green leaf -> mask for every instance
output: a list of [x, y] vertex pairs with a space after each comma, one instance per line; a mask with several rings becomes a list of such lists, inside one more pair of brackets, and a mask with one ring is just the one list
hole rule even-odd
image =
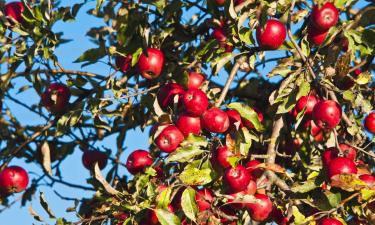
[[370, 72], [364, 72], [360, 74], [359, 74], [356, 80], [355, 80], [357, 84], [362, 85], [367, 84], [372, 81], [372, 76]]
[[347, 90], [343, 92], [343, 98], [348, 101], [353, 102], [355, 98], [355, 93], [354, 95], [353, 91], [349, 90]]
[[310, 83], [306, 82], [304, 82], [299, 86], [299, 90], [297, 94], [297, 98], [296, 98], [297, 100], [303, 96], [307, 96], [310, 91]]
[[236, 110], [241, 116], [242, 117], [248, 120], [253, 124], [255, 129], [260, 132], [264, 130], [264, 128], [262, 124], [261, 124], [259, 120], [258, 115], [252, 108], [244, 104], [235, 102], [228, 105], [228, 108]]
[[359, 192], [361, 192], [361, 198], [366, 201], [372, 199], [374, 196], [375, 198], [375, 190], [371, 189], [363, 189]]
[[172, 189], [169, 187], [168, 187], [159, 194], [157, 198], [157, 208], [164, 209], [166, 209], [170, 203], [171, 199]]
[[184, 148], [182, 147], [178, 148], [177, 150], [173, 152], [166, 158], [166, 162], [167, 164], [171, 162], [180, 162], [180, 163], [189, 161], [190, 160], [199, 155], [200, 155], [205, 151], [200, 149], [195, 146], [189, 146]]
[[207, 138], [203, 136], [198, 136], [193, 134], [189, 134], [189, 136], [179, 145], [184, 146], [189, 146], [191, 145], [199, 147], [207, 147], [208, 143]]
[[86, 64], [84, 65], [86, 65], [94, 63], [98, 61], [98, 60], [106, 55], [106, 52], [104, 48], [91, 48], [86, 51], [79, 57], [73, 62], [75, 63], [86, 62], [86, 61], [90, 63]]
[[201, 160], [197, 160], [187, 165], [182, 173], [181, 173], [179, 177], [184, 184], [189, 185], [204, 185], [209, 183], [213, 180], [212, 175], [213, 172], [208, 163], [201, 163]]
[[326, 192], [324, 193], [327, 198], [327, 199], [329, 203], [333, 208], [338, 206], [340, 204], [341, 200], [341, 194], [339, 192], [337, 193]]
[[306, 217], [302, 214], [296, 206], [292, 206], [292, 212], [294, 217], [294, 221], [296, 225], [302, 224], [306, 221]]
[[295, 185], [291, 188], [292, 192], [305, 193], [306, 193], [317, 188], [318, 186], [315, 179], [310, 179], [312, 180], [307, 180], [307, 181], [301, 184], [297, 184]]
[[182, 195], [181, 200], [181, 206], [184, 213], [190, 220], [195, 221], [196, 221], [196, 217], [198, 212], [198, 208], [195, 197], [196, 193], [196, 192], [193, 188], [189, 187], [187, 188], [186, 188]]
[[158, 220], [161, 224], [162, 225], [179, 225], [181, 223], [179, 218], [177, 216], [170, 212], [166, 210], [162, 209], [156, 209], [156, 215], [158, 219]]
[[212, 62], [211, 66], [212, 66], [214, 70], [214, 74], [216, 75], [222, 68], [225, 65], [234, 57], [235, 57], [235, 54], [233, 53], [226, 53], [221, 57], [217, 57], [214, 62]]

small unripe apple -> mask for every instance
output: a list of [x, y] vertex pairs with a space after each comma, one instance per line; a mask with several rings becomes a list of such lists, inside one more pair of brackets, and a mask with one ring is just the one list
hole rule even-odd
[[235, 156], [234, 152], [233, 152], [226, 146], [220, 146], [222, 147], [218, 147], [215, 154], [215, 158], [217, 162], [221, 167], [226, 168], [227, 168], [231, 166], [229, 162], [229, 158]]
[[272, 203], [270, 199], [267, 195], [261, 194], [255, 194], [254, 197], [256, 198], [257, 202], [255, 203], [247, 203], [246, 206], [250, 216], [254, 221], [261, 222], [267, 219], [272, 211], [272, 207], [273, 209]]
[[203, 113], [201, 118], [202, 126], [205, 129], [210, 132], [217, 133], [223, 133], [228, 130], [229, 126], [229, 119], [226, 113], [223, 111], [217, 108], [212, 108], [210, 109], [209, 109]]
[[182, 97], [185, 92], [184, 88], [180, 85], [176, 83], [169, 83], [161, 87], [158, 93], [157, 97], [159, 105], [163, 108], [167, 108], [168, 106], [172, 106], [174, 101], [174, 98], [177, 94], [179, 97], [179, 102], [182, 102]]
[[176, 122], [176, 125], [178, 129], [182, 132], [185, 137], [186, 137], [190, 134], [192, 134], [199, 135], [201, 131], [201, 122], [200, 117], [198, 117], [190, 116], [190, 115], [186, 113], [182, 113], [178, 118]]
[[238, 165], [235, 167], [228, 168], [225, 172], [224, 177], [225, 182], [229, 185], [229, 188], [230, 192], [238, 192], [246, 190], [247, 187], [250, 182], [251, 178], [251, 176], [246, 169], [246, 168], [241, 165]]
[[330, 161], [329, 165], [328, 163], [327, 173], [329, 178], [331, 178], [336, 175], [341, 174], [357, 174], [357, 169], [355, 163], [351, 160], [347, 158], [343, 157], [338, 157]]
[[20, 2], [10, 2], [12, 3], [7, 3], [4, 10], [5, 14], [6, 17], [10, 17], [11, 18], [19, 23], [22, 23], [23, 21], [22, 14], [24, 10], [24, 7], [22, 3]]
[[309, 25], [307, 29], [307, 35], [308, 41], [314, 45], [320, 46], [324, 41], [326, 39], [328, 32], [329, 31], [323, 31], [319, 30], [313, 26]]
[[257, 168], [258, 165], [262, 163], [261, 162], [257, 160], [256, 161], [255, 159], [250, 161], [246, 164], [246, 168], [247, 170], [251, 175], [253, 179], [257, 179], [261, 177], [264, 171], [263, 172], [263, 168]]
[[315, 95], [311, 95], [309, 96], [302, 96], [297, 102], [295, 108], [297, 112], [298, 113], [302, 112], [305, 108], [305, 112], [304, 115], [307, 116], [311, 116], [314, 107], [318, 102], [319, 101], [318, 99]]
[[370, 132], [374, 134], [375, 134], [375, 112], [372, 112], [368, 114], [365, 119], [364, 124], [365, 129]]
[[265, 27], [260, 27], [259, 25], [256, 31], [256, 36], [258, 43], [262, 48], [266, 49], [275, 50], [279, 48], [283, 43], [286, 37], [286, 29], [284, 25], [284, 24], [279, 21], [274, 19], [271, 19], [267, 21], [266, 22], [264, 26]]
[[339, 104], [336, 102], [332, 100], [324, 100], [317, 103], [314, 108], [312, 114], [314, 121], [318, 127], [322, 128], [323, 129], [332, 129], [336, 127], [340, 122], [342, 114], [342, 110]]
[[131, 68], [132, 56], [133, 55], [129, 54], [126, 57], [122, 56], [117, 56], [115, 59], [116, 66], [118, 69], [119, 70], [125, 73], [126, 72]]
[[199, 73], [191, 71], [188, 75], [188, 86], [187, 84], [188, 89], [199, 89], [201, 85], [202, 85], [205, 80], [205, 76], [201, 73]]
[[0, 191], [5, 194], [19, 193], [25, 190], [29, 182], [29, 179], [28, 174], [22, 167], [16, 166], [11, 166], [4, 168], [0, 173]]
[[186, 91], [182, 98], [185, 109], [185, 111], [189, 114], [193, 116], [201, 116], [205, 111], [208, 107], [208, 99], [205, 93], [202, 91], [198, 89], [188, 89], [190, 90]]
[[375, 176], [368, 174], [362, 174], [364, 175], [360, 175], [359, 178], [359, 179], [363, 181], [369, 186], [374, 186], [375, 184]]
[[69, 103], [69, 101], [71, 94], [69, 89], [66, 85], [57, 83], [53, 83], [48, 86], [48, 87], [46, 91], [42, 94], [41, 99], [42, 103], [48, 110], [54, 114], [59, 114], [63, 113]]
[[129, 172], [134, 175], [138, 173], [143, 172], [145, 168], [151, 166], [153, 163], [153, 159], [149, 152], [145, 150], [141, 150], [140, 149], [133, 151], [128, 157], [126, 164], [126, 167]]
[[206, 188], [202, 188], [204, 189], [197, 190], [196, 193], [195, 197], [198, 208], [200, 212], [210, 209], [214, 199], [213, 194], [213, 193], [210, 189]]
[[[254, 107], [253, 106], [253, 110], [257, 113], [259, 122], [262, 123], [264, 118], [263, 114], [258, 108]], [[248, 128], [249, 129], [253, 129], [254, 127], [253, 123], [250, 121], [244, 118], [242, 118], [242, 119], [244, 126]]]
[[322, 31], [326, 31], [337, 24], [339, 16], [339, 12], [335, 6], [331, 3], [330, 2], [326, 2], [325, 4], [320, 7], [316, 5], [314, 7], [312, 11], [310, 20], [314, 27]]
[[320, 221], [318, 225], [343, 225], [339, 220], [332, 218], [325, 218], [321, 220]]
[[93, 169], [95, 163], [97, 162], [100, 169], [104, 169], [107, 164], [108, 157], [106, 153], [100, 151], [94, 150], [88, 150], [84, 152], [82, 156], [82, 162], [85, 168], [86, 168], [89, 170]]
[[155, 140], [156, 145], [161, 151], [169, 153], [175, 151], [180, 144], [184, 139], [184, 135], [181, 132], [177, 127], [173, 125], [168, 125], [170, 126], [165, 127]]
[[154, 79], [160, 76], [162, 72], [164, 65], [165, 58], [163, 53], [161, 50], [154, 48], [148, 48], [147, 51], [147, 55], [143, 52], [140, 56], [137, 63], [139, 72], [140, 72], [141, 76], [147, 79]]

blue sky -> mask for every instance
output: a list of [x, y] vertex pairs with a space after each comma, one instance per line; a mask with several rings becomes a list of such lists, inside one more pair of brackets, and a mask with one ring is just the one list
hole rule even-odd
[[[55, 31], [63, 31], [66, 38], [74, 40], [55, 50], [60, 62], [65, 69], [81, 70], [80, 64], [71, 63], [86, 50], [91, 47], [95, 47], [85, 36], [86, 31], [91, 27], [103, 24], [101, 20], [87, 15], [86, 12], [95, 6], [95, 1], [91, 1], [81, 9], [75, 22], [65, 23], [58, 23], [54, 28]], [[47, 200], [57, 217], [63, 217], [74, 220], [77, 220], [74, 213], [66, 213], [64, 209], [73, 206], [73, 202], [60, 199], [53, 191], [54, 190], [67, 197], [76, 198], [90, 197], [94, 192], [91, 192], [74, 189], [59, 184], [55, 184], [53, 190], [48, 186], [43, 186], [39, 187], [38, 192], [44, 192]], [[32, 202], [28, 202], [26, 207], [20, 208], [19, 202], [14, 205], [0, 214], [0, 221], [8, 225], [23, 225], [35, 222], [28, 212], [27, 208], [30, 204], [35, 211], [52, 224], [52, 221], [47, 220], [48, 216], [40, 206], [39, 201], [39, 194], [36, 194]], [[82, 153], [77, 147], [72, 155], [61, 164], [63, 178], [70, 182], [87, 186], [86, 179], [90, 177], [89, 171], [84, 168], [81, 162]], [[128, 150], [121, 156], [121, 161], [125, 162], [128, 154], [135, 149], [148, 149], [148, 128], [143, 133], [138, 129], [129, 132], [125, 141]], [[19, 118], [23, 124], [42, 124], [46, 121], [35, 114], [28, 112], [11, 102], [5, 103], [11, 108], [13, 113]], [[14, 159], [10, 165], [19, 165], [27, 169], [30, 173], [31, 179], [36, 177], [42, 173], [40, 166], [33, 164], [27, 164], [22, 160]], [[16, 98], [21, 101], [29, 104], [39, 102], [39, 98], [32, 89], [19, 94], [13, 93]], [[111, 73], [111, 70], [105, 65], [101, 63], [96, 64], [82, 69], [104, 75]], [[110, 137], [97, 144], [98, 147], [105, 146], [116, 151], [114, 137]], [[15, 86], [15, 91], [26, 83], [21, 79], [17, 79], [12, 82]], [[220, 73], [214, 80], [222, 83], [227, 77], [227, 73]], [[78, 3], [82, 1], [70, 0], [61, 0], [63, 5]], [[264, 76], [275, 64], [270, 64], [261, 71]], [[267, 53], [266, 57], [271, 57], [280, 56], [280, 53]], [[120, 168], [120, 174], [127, 174], [126, 168]], [[20, 197], [20, 193], [11, 197], [11, 201]]]

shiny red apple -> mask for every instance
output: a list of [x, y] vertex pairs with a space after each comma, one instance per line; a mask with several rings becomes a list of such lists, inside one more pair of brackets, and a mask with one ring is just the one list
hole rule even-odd
[[129, 172], [134, 175], [141, 172], [147, 167], [151, 166], [153, 163], [153, 159], [149, 152], [145, 150], [141, 150], [139, 149], [134, 151], [128, 156], [128, 158], [126, 163], [126, 167]]
[[258, 43], [262, 48], [266, 49], [275, 50], [279, 48], [283, 43], [286, 37], [286, 29], [284, 25], [284, 24], [277, 20], [273, 19], [269, 19], [265, 24], [264, 27], [258, 27], [256, 31], [256, 36]]
[[339, 104], [336, 102], [332, 100], [323, 100], [319, 102], [318, 102], [315, 106], [312, 113], [313, 119], [316, 125], [321, 128], [324, 129], [332, 129], [336, 127], [340, 122], [342, 114], [342, 110]]
[[201, 117], [202, 127], [208, 131], [214, 133], [223, 133], [228, 130], [229, 126], [229, 119], [226, 113], [223, 111], [217, 108], [211, 108], [204, 112]]
[[156, 145], [161, 151], [169, 153], [175, 151], [180, 144], [184, 139], [184, 135], [181, 132], [176, 126], [172, 125], [168, 125], [168, 126], [164, 128], [154, 141]]
[[86, 168], [89, 170], [93, 169], [95, 163], [97, 162], [100, 169], [104, 169], [107, 164], [108, 157], [106, 153], [100, 151], [94, 150], [88, 150], [84, 152], [82, 156], [82, 162], [85, 168]]
[[57, 83], [53, 83], [48, 86], [48, 87], [46, 91], [42, 94], [41, 99], [42, 103], [48, 110], [54, 114], [59, 114], [63, 113], [66, 109], [69, 103], [69, 101], [71, 94], [69, 89], [66, 85]]
[[199, 135], [201, 131], [201, 122], [200, 117], [190, 116], [190, 115], [186, 113], [181, 113], [176, 122], [176, 125], [178, 129], [182, 132], [185, 137], [186, 137], [190, 134], [192, 134]]
[[5, 194], [19, 193], [25, 190], [29, 182], [29, 179], [28, 174], [22, 167], [16, 166], [11, 166], [4, 168], [0, 173], [0, 191]]
[[164, 65], [165, 58], [163, 53], [161, 50], [154, 48], [148, 48], [147, 51], [142, 53], [139, 58], [137, 63], [139, 72], [140, 72], [141, 76], [147, 79], [154, 79], [160, 76], [162, 72]]
[[322, 31], [326, 31], [337, 24], [339, 17], [339, 13], [338, 9], [334, 6], [334, 4], [330, 2], [327, 2], [320, 7], [317, 5], [315, 5], [312, 11], [310, 18], [310, 20], [314, 27]]
[[209, 103], [206, 94], [202, 91], [198, 89], [189, 89], [189, 90], [185, 92], [182, 99], [185, 109], [185, 111], [189, 114], [193, 116], [201, 116], [205, 111], [207, 108]]

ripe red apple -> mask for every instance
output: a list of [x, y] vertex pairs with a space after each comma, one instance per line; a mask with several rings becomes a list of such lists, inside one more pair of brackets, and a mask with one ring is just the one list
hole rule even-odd
[[29, 180], [28, 174], [22, 167], [16, 166], [11, 166], [4, 168], [0, 173], [0, 191], [5, 194], [17, 193], [21, 192], [25, 190], [28, 184]]
[[262, 48], [266, 49], [275, 50], [279, 48], [283, 43], [286, 37], [286, 29], [284, 25], [284, 24], [279, 21], [274, 19], [270, 19], [265, 23], [264, 27], [260, 27], [259, 25], [256, 31], [256, 36], [258, 43]]
[[[253, 110], [257, 113], [259, 122], [262, 123], [264, 118], [263, 114], [262, 113], [258, 108], [254, 107], [253, 106]], [[250, 121], [244, 118], [242, 118], [242, 119], [244, 126], [248, 128], [249, 129], [253, 129], [254, 127], [253, 123]]]
[[343, 157], [338, 157], [330, 161], [329, 165], [328, 163], [327, 173], [329, 178], [331, 178], [336, 175], [341, 174], [357, 174], [357, 169], [355, 163], [351, 160], [347, 158]]
[[141, 172], [147, 167], [152, 165], [153, 163], [153, 159], [149, 152], [145, 150], [141, 150], [139, 149], [134, 151], [128, 156], [128, 158], [126, 163], [126, 167], [129, 172], [134, 175]]
[[107, 154], [103, 152], [95, 150], [88, 150], [84, 152], [82, 156], [82, 162], [85, 168], [86, 168], [89, 170], [93, 169], [95, 163], [97, 162], [100, 169], [102, 169], [106, 167], [108, 158]]
[[207, 131], [215, 133], [224, 133], [229, 127], [229, 119], [226, 113], [223, 111], [217, 108], [211, 108], [204, 112], [201, 117], [202, 127], [206, 129]]
[[169, 106], [173, 105], [174, 100], [173, 102], [175, 96], [178, 95], [179, 97], [180, 95], [179, 102], [181, 102], [182, 97], [185, 92], [184, 88], [180, 85], [176, 83], [169, 83], [161, 87], [158, 93], [157, 97], [159, 104], [162, 108], [166, 108]]
[[318, 102], [319, 101], [318, 99], [315, 95], [311, 95], [309, 96], [302, 96], [297, 102], [295, 108], [297, 113], [299, 113], [303, 111], [305, 108], [305, 111], [304, 115], [307, 116], [311, 116], [314, 107]]
[[327, 36], [328, 32], [329, 31], [323, 31], [319, 30], [313, 26], [309, 25], [308, 26], [307, 31], [307, 35], [308, 41], [314, 45], [321, 46], [319, 45], [323, 44], [323, 43]]
[[248, 184], [246, 189], [242, 191], [229, 194], [233, 199], [228, 199], [228, 203], [230, 203], [233, 208], [237, 209], [241, 209], [245, 207], [246, 205], [246, 203], [242, 203], [236, 202], [238, 203], [231, 203], [235, 201], [235, 199], [239, 199], [238, 200], [242, 198], [246, 195], [253, 195], [255, 194], [257, 190], [257, 186], [255, 181], [254, 180], [250, 180], [249, 184]]
[[71, 94], [69, 89], [66, 85], [57, 83], [53, 83], [48, 86], [48, 87], [46, 91], [42, 94], [41, 99], [42, 103], [48, 110], [54, 114], [59, 114], [63, 113], [69, 103], [69, 101]]
[[202, 188], [204, 189], [197, 190], [196, 193], [195, 197], [198, 208], [200, 212], [210, 209], [214, 199], [213, 194], [213, 193], [210, 189], [206, 188]]
[[319, 8], [319, 6], [315, 5], [312, 11], [310, 20], [314, 27], [322, 31], [326, 31], [337, 24], [339, 16], [339, 12], [335, 6], [331, 3], [327, 2]]
[[129, 54], [126, 57], [122, 56], [117, 56], [115, 60], [116, 66], [119, 70], [125, 73], [126, 72], [131, 68], [132, 56], [133, 55]]
[[267, 195], [263, 194], [256, 194], [254, 195], [257, 200], [257, 202], [255, 203], [247, 203], [246, 206], [250, 216], [254, 221], [261, 222], [267, 219], [272, 211], [273, 205], [272, 207], [272, 203], [270, 199]]
[[154, 79], [160, 76], [161, 73], [163, 69], [164, 65], [165, 58], [163, 53], [161, 50], [154, 48], [148, 48], [147, 51], [147, 55], [143, 52], [140, 56], [138, 60], [138, 69], [142, 77], [146, 78], [147, 79]]
[[263, 168], [257, 168], [258, 165], [262, 163], [261, 162], [257, 160], [256, 161], [255, 159], [250, 161], [246, 164], [246, 168], [247, 170], [253, 178], [253, 179], [257, 179], [261, 177], [264, 171], [263, 172]]
[[227, 168], [225, 172], [224, 177], [225, 182], [229, 185], [229, 188], [230, 192], [238, 192], [246, 190], [247, 187], [250, 182], [251, 178], [251, 176], [246, 169], [246, 168], [241, 165], [237, 165], [236, 167]]
[[186, 112], [193, 116], [201, 116], [203, 112], [207, 109], [209, 102], [208, 104], [208, 99], [205, 93], [202, 91], [198, 89], [190, 89], [184, 93], [182, 100], [185, 107]]
[[359, 179], [365, 182], [368, 186], [372, 186], [375, 185], [375, 176], [368, 174], [364, 174], [360, 176], [359, 175]]
[[320, 221], [318, 225], [343, 225], [339, 220], [332, 218], [325, 218], [321, 220]]
[[243, 126], [240, 114], [235, 110], [230, 110], [232, 109], [226, 111], [226, 112], [228, 116], [230, 125], [231, 130], [232, 129], [236, 129], [236, 124], [238, 124], [239, 128], [242, 128]]
[[226, 168], [227, 168], [231, 166], [229, 162], [229, 158], [235, 156], [234, 152], [230, 151], [227, 146], [220, 146], [222, 147], [218, 147], [215, 153], [215, 157], [216, 161], [221, 167]]
[[317, 103], [314, 108], [312, 114], [315, 124], [319, 127], [323, 129], [332, 129], [337, 126], [340, 122], [342, 114], [342, 111], [340, 105], [336, 102], [332, 100], [324, 100]]
[[7, 3], [4, 10], [5, 14], [6, 17], [10, 17], [11, 18], [19, 23], [22, 23], [23, 21], [22, 14], [24, 10], [24, 7], [22, 3], [20, 2], [10, 2], [12, 3]]
[[184, 135], [181, 132], [177, 127], [173, 125], [168, 125], [170, 126], [165, 127], [155, 140], [156, 145], [161, 151], [169, 153], [172, 152], [177, 149], [177, 148], [184, 139]]
[[187, 84], [188, 89], [199, 89], [202, 84], [205, 80], [205, 76], [201, 73], [196, 73], [198, 72], [190, 71], [188, 75], [188, 86]]
[[372, 112], [368, 114], [365, 119], [364, 124], [365, 129], [370, 132], [374, 134], [375, 134], [375, 112]]
[[177, 128], [181, 131], [184, 136], [186, 137], [190, 134], [192, 134], [199, 135], [201, 131], [201, 122], [200, 117], [198, 117], [190, 116], [190, 115], [186, 113], [182, 113], [178, 118], [176, 122], [176, 124]]
[[223, 28], [215, 28], [212, 33], [212, 37], [216, 39], [219, 42], [226, 42], [227, 36], [226, 38], [225, 30], [224, 32]]
[[357, 153], [356, 149], [346, 144], [343, 143], [339, 144], [339, 145], [341, 152], [335, 147], [332, 147], [325, 150], [322, 156], [323, 164], [326, 166], [328, 166], [331, 161], [339, 156], [340, 153], [345, 157], [353, 161], [356, 159]]

